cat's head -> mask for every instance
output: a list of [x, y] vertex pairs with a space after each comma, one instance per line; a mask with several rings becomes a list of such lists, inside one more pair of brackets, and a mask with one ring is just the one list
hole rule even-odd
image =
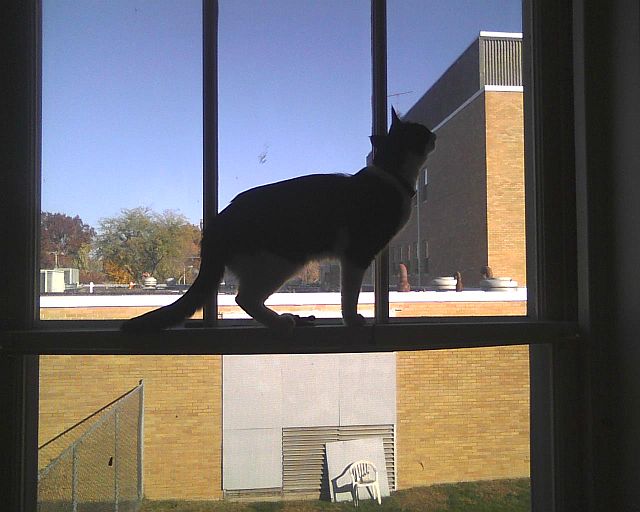
[[390, 166], [399, 165], [408, 157], [416, 158], [426, 160], [427, 156], [435, 147], [436, 135], [425, 126], [418, 123], [401, 120], [393, 107], [392, 110], [392, 121], [391, 126], [387, 135], [376, 135], [371, 137], [371, 141], [375, 152], [374, 163], [386, 167], [388, 163]]

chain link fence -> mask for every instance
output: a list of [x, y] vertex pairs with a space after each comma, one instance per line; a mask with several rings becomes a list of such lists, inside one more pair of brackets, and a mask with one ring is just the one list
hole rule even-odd
[[142, 380], [139, 385], [39, 448], [38, 495], [38, 512], [136, 512], [140, 507], [143, 495], [143, 430], [144, 388]]

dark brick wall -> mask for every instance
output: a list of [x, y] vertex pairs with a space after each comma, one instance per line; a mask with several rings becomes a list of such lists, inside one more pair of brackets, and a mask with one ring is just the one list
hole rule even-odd
[[[466, 286], [478, 286], [480, 278], [480, 268], [487, 263], [487, 210], [484, 95], [480, 95], [439, 129], [436, 149], [427, 160], [428, 182], [426, 189], [426, 200], [419, 196], [421, 239], [429, 241], [429, 274], [421, 276], [422, 285], [427, 285], [433, 277], [451, 275], [457, 271], [462, 272]], [[406, 227], [394, 239], [390, 245], [392, 261], [395, 247], [412, 245], [417, 239], [417, 205]], [[417, 286], [417, 277], [414, 272], [417, 265], [410, 263], [412, 274], [410, 281], [412, 285]]]

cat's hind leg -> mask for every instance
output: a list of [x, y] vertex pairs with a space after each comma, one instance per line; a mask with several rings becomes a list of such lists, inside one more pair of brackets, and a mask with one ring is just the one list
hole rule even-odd
[[282, 316], [266, 306], [264, 303], [271, 293], [260, 293], [252, 287], [240, 286], [235, 301], [244, 311], [257, 321], [270, 328], [287, 332], [292, 330], [296, 325], [296, 319], [291, 315], [284, 314]]
[[276, 291], [291, 277], [301, 269], [301, 265], [269, 253], [262, 253], [255, 255], [241, 257], [230, 263], [229, 267], [239, 280], [236, 302], [246, 313], [259, 322], [266, 326], [280, 331], [289, 332], [297, 325], [309, 325], [313, 320], [309, 318], [305, 319], [291, 314], [280, 314], [267, 307], [264, 303], [268, 297]]

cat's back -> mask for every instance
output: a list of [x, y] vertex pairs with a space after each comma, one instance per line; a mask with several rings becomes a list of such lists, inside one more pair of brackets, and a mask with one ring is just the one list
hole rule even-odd
[[266, 249], [272, 252], [294, 254], [300, 250], [315, 252], [321, 252], [334, 243], [335, 233], [343, 228], [349, 217], [355, 191], [353, 176], [337, 174], [314, 174], [256, 187], [241, 193], [218, 215], [225, 226], [226, 234], [226, 243], [232, 245], [234, 249], [253, 250]]
[[291, 226], [297, 223], [319, 229], [318, 224], [330, 225], [344, 218], [358, 192], [353, 176], [340, 174], [313, 174], [261, 186], [248, 190], [238, 195], [221, 214], [227, 215], [233, 222], [244, 223], [248, 217], [261, 225], [275, 223]]
[[249, 207], [255, 211], [265, 208], [271, 210], [275, 209], [281, 211], [295, 208], [301, 203], [311, 206], [317, 203], [326, 202], [352, 192], [353, 176], [345, 174], [311, 174], [264, 185], [253, 188], [241, 193], [233, 199], [229, 206], [231, 210]]
[[365, 169], [354, 175], [334, 174], [321, 174], [309, 175], [253, 188], [238, 195], [218, 216], [225, 229], [224, 242], [232, 252], [255, 252], [263, 250], [297, 259], [305, 259], [311, 254], [321, 254], [331, 250], [347, 233], [347, 238], [364, 247], [378, 247], [395, 230], [400, 221], [403, 201], [394, 190]]

